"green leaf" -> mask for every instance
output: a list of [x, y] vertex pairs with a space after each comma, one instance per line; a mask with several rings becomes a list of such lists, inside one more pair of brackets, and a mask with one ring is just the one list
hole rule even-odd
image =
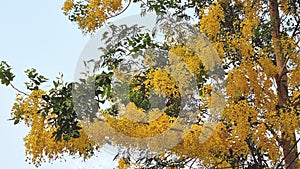
[[12, 68], [4, 61], [1, 61], [0, 64], [0, 74], [1, 84], [3, 84], [7, 86], [12, 82], [15, 76], [11, 71]]

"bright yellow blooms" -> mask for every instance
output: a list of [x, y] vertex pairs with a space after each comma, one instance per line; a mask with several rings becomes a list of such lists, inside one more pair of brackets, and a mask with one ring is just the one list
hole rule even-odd
[[63, 8], [62, 6], [62, 10], [63, 10], [65, 14], [69, 12], [71, 9], [72, 11], [72, 9], [74, 5], [74, 0], [66, 0], [64, 3]]
[[[30, 128], [29, 134], [24, 138], [26, 150], [27, 159], [38, 167], [45, 159], [54, 160], [63, 157], [65, 153], [82, 156], [86, 159], [90, 156], [89, 152], [104, 145], [108, 139], [115, 145], [119, 145], [129, 148], [135, 147], [148, 148], [163, 155], [166, 148], [179, 156], [186, 156], [200, 159], [202, 164], [210, 167], [215, 165], [219, 168], [228, 168], [232, 164], [224, 159], [240, 157], [251, 154], [249, 146], [249, 139], [263, 153], [267, 154], [271, 164], [278, 164], [283, 156], [280, 146], [283, 132], [287, 135], [294, 135], [295, 129], [299, 129], [300, 117], [296, 112], [300, 111], [299, 106], [292, 105], [300, 102], [300, 92], [298, 88], [300, 84], [300, 61], [299, 46], [294, 39], [284, 35], [277, 40], [281, 43], [282, 55], [287, 57], [290, 68], [287, 78], [289, 86], [289, 103], [283, 111], [276, 108], [278, 103], [275, 78], [280, 71], [270, 55], [271, 50], [266, 48], [258, 48], [253, 39], [255, 29], [259, 26], [262, 6], [261, 1], [243, 0], [234, 1], [241, 9], [241, 18], [232, 21], [232, 33], [224, 33], [222, 25], [226, 16], [222, 4], [232, 3], [228, 0], [215, 1], [209, 6], [200, 10], [200, 31], [205, 34], [217, 51], [205, 47], [209, 43], [203, 43], [202, 39], [182, 46], [172, 46], [168, 54], [169, 64], [163, 68], [155, 68], [154, 56], [149, 55], [143, 60], [145, 65], [151, 68], [144, 74], [145, 80], [139, 85], [132, 88], [130, 92], [140, 91], [143, 85], [148, 90], [145, 94], [146, 98], [153, 93], [164, 98], [180, 99], [184, 95], [192, 96], [196, 92], [188, 88], [192, 81], [201, 71], [200, 65], [204, 64], [205, 70], [212, 71], [219, 62], [218, 55], [226, 62], [236, 59], [236, 63], [229, 68], [225, 77], [227, 81], [226, 92], [227, 100], [220, 100], [217, 93], [212, 85], [206, 83], [200, 90], [203, 94], [200, 99], [202, 104], [199, 109], [189, 113], [203, 121], [208, 120], [201, 116], [200, 109], [211, 108], [214, 103], [224, 114], [217, 114], [222, 123], [212, 122], [208, 124], [194, 123], [187, 126], [183, 118], [169, 116], [165, 111], [171, 107], [166, 106], [161, 110], [157, 108], [146, 110], [140, 108], [134, 103], [129, 101], [120, 106], [119, 110], [125, 109], [115, 116], [105, 114], [103, 109], [99, 110], [102, 117], [91, 122], [80, 121], [84, 130], [80, 130], [81, 137], [77, 139], [72, 139], [68, 142], [55, 142], [52, 133], [56, 129], [49, 125], [47, 120], [54, 116], [50, 113], [45, 116], [38, 112], [43, 101], [41, 97], [45, 92], [41, 90], [34, 91], [27, 97], [18, 95], [12, 109], [14, 116], [24, 120], [25, 124]], [[110, 17], [122, 9], [122, 0], [92, 0], [86, 1], [66, 0], [62, 8], [65, 14], [73, 18], [83, 32], [93, 32], [98, 28]], [[123, 74], [119, 69], [114, 69], [115, 78], [120, 81], [130, 78], [130, 74]], [[130, 163], [123, 157], [118, 160], [119, 169], [126, 169], [130, 167]], [[280, 9], [287, 13], [289, 0], [281, 0]], [[74, 7], [79, 3], [83, 4], [82, 14], [76, 14]], [[136, 77], [132, 77], [130, 84], [139, 82]], [[229, 50], [231, 59], [224, 58]], [[225, 105], [224, 112], [221, 105]]]
[[81, 137], [78, 139], [72, 139], [68, 142], [64, 141], [60, 142], [56, 142], [52, 136], [52, 134], [56, 129], [48, 125], [48, 120], [52, 115], [50, 114], [45, 117], [43, 117], [42, 113], [38, 113], [39, 105], [43, 102], [42, 95], [46, 93], [41, 90], [34, 90], [26, 99], [18, 96], [16, 102], [13, 107], [12, 113], [18, 114], [24, 118], [25, 124], [31, 127], [28, 135], [24, 139], [26, 150], [27, 160], [34, 164], [34, 165], [39, 166], [47, 159], [50, 161], [58, 159], [63, 157], [66, 153], [72, 155], [79, 155], [86, 159], [91, 155], [87, 152], [94, 149], [94, 142], [87, 137], [86, 133], [82, 130], [80, 131]]
[[[72, 21], [77, 23], [79, 27], [84, 33], [88, 33], [93, 32], [101, 26], [107, 19], [108, 18], [112, 16], [116, 13], [121, 10], [122, 6], [122, 0], [88, 0], [83, 1], [73, 0], [66, 0], [62, 8], [62, 11], [63, 9], [65, 15], [68, 15], [71, 20]], [[78, 9], [76, 8], [80, 8], [81, 13], [78, 13]]]

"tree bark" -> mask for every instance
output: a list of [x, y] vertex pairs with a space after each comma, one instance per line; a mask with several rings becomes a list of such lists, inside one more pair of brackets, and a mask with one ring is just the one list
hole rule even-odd
[[[274, 50], [278, 72], [278, 73], [275, 77], [277, 85], [278, 104], [280, 108], [284, 108], [288, 103], [288, 86], [286, 66], [286, 57], [285, 59], [283, 55], [282, 46], [280, 40], [281, 37], [280, 32], [280, 26], [281, 22], [280, 20], [278, 4], [278, 0], [269, 0], [270, 15], [272, 26], [272, 33], [271, 31], [273, 46], [274, 44]], [[282, 142], [281, 142], [283, 150], [285, 168], [292, 169], [297, 169], [296, 158], [297, 160], [297, 150], [296, 145], [294, 149], [293, 147], [294, 143], [296, 140], [295, 131], [294, 133], [290, 135], [285, 132], [282, 132]]]

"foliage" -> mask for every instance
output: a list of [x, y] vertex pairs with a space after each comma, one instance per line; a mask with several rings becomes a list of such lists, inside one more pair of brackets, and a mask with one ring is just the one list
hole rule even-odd
[[53, 135], [58, 129], [52, 124], [51, 120], [59, 117], [51, 112], [47, 112], [47, 114], [39, 112], [41, 111], [40, 105], [43, 105], [45, 101], [42, 97], [44, 96], [45, 92], [41, 90], [34, 90], [28, 97], [24, 97], [20, 95], [17, 96], [16, 101], [12, 109], [12, 113], [16, 120], [23, 120], [26, 125], [30, 128], [30, 132], [24, 139], [26, 150], [27, 159], [25, 160], [32, 163], [38, 167], [49, 158], [49, 160], [62, 158], [66, 153], [75, 156], [77, 155], [86, 158], [90, 157], [93, 153], [95, 143], [89, 139], [85, 132], [82, 130], [78, 131], [81, 135], [79, 139], [75, 137], [68, 140], [70, 142], [63, 141], [57, 142], [53, 136]]
[[9, 85], [12, 80], [13, 82], [13, 80], [15, 76], [11, 71], [12, 68], [4, 61], [1, 61], [0, 66], [0, 74], [1, 84], [3, 84], [7, 86]]
[[42, 75], [39, 75], [36, 71], [36, 69], [32, 68], [33, 69], [28, 69], [24, 71], [26, 75], [30, 80], [30, 82], [25, 82], [26, 86], [28, 90], [38, 90], [39, 88], [38, 86], [42, 83], [47, 82], [48, 79]]

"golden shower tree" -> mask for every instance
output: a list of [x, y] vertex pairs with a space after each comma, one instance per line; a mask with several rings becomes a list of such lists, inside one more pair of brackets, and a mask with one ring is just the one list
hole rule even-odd
[[[169, 13], [174, 16], [187, 20], [192, 18], [199, 20], [196, 26], [198, 31], [205, 34], [214, 47], [219, 57], [214, 59], [213, 55], [199, 56], [194, 48], [175, 37], [162, 45], [154, 43], [150, 34], [127, 35], [126, 44], [110, 45], [104, 52], [102, 65], [107, 66], [110, 71], [97, 74], [80, 82], [65, 83], [60, 80], [54, 81], [52, 90], [44, 91], [38, 87], [47, 79], [37, 74], [35, 69], [26, 71], [30, 81], [26, 86], [32, 94], [20, 93], [17, 98], [12, 110], [12, 118], [16, 124], [23, 120], [31, 129], [30, 133], [24, 138], [28, 160], [38, 166], [46, 159], [52, 160], [62, 158], [64, 154], [79, 155], [87, 158], [91, 156], [108, 141], [115, 145], [120, 145], [128, 150], [139, 150], [139, 156], [123, 152], [118, 153], [119, 168], [161, 168], [165, 167], [182, 168], [186, 166], [208, 168], [284, 168], [294, 169], [299, 168], [296, 133], [299, 127], [300, 91], [300, 63], [299, 48], [300, 26], [300, 2], [295, 0], [189, 0], [185, 1], [169, 0], [146, 1], [138, 0], [131, 1], [113, 0], [67, 0], [62, 9], [72, 22], [76, 22], [83, 33], [91, 33], [101, 27], [104, 22], [128, 9], [131, 3], [139, 3], [143, 14], [153, 11], [158, 15]], [[128, 94], [121, 97], [118, 101], [124, 104], [126, 111], [120, 114], [118, 104], [106, 109], [98, 105], [107, 101], [114, 103], [114, 95], [118, 90], [113, 89], [113, 77], [122, 82], [127, 74], [121, 73], [119, 67], [122, 60], [115, 55], [126, 57], [128, 53], [133, 53], [148, 47], [167, 51], [168, 66], [151, 68], [135, 75], [125, 86], [114, 86], [120, 88], [125, 87], [129, 89]], [[209, 63], [218, 58], [225, 73], [226, 87], [223, 113], [218, 116], [218, 123], [214, 123], [213, 131], [206, 139], [201, 141], [209, 127], [204, 125], [205, 117], [210, 111], [208, 106], [217, 102], [213, 94], [213, 87], [208, 82]], [[199, 95], [199, 106], [193, 110], [193, 120], [188, 129], [184, 127], [187, 123], [178, 113], [184, 105], [179, 105], [183, 95], [193, 96], [193, 92]], [[187, 87], [178, 83], [173, 77], [178, 77], [188, 82], [188, 77], [172, 74], [172, 70], [183, 68], [173, 57], [175, 55], [187, 66], [180, 72], [188, 71], [196, 81], [198, 91], [189, 91]], [[10, 66], [3, 61], [0, 66], [1, 84], [12, 85], [13, 76]], [[95, 93], [97, 97], [87, 99], [88, 83], [97, 86]], [[159, 63], [154, 61], [157, 56], [148, 53], [143, 62], [149, 65]], [[167, 149], [155, 149], [166, 140], [176, 143]], [[167, 130], [171, 131], [154, 142], [151, 138]], [[72, 96], [74, 85], [82, 92]], [[189, 17], [188, 9], [194, 9], [195, 15]], [[97, 104], [84, 104], [89, 99]], [[78, 110], [89, 113], [79, 116]], [[115, 137], [122, 132], [127, 137]], [[74, 98], [81, 104], [76, 108]], [[162, 108], [158, 102], [167, 103]], [[125, 51], [115, 49], [124, 49], [124, 45], [129, 49]], [[178, 132], [182, 138], [178, 141]]]

